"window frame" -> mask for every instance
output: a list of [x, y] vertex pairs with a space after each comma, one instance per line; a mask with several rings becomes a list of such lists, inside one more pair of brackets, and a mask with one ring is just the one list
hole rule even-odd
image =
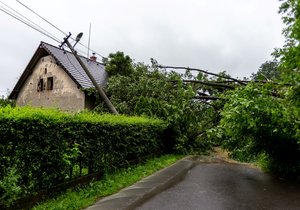
[[47, 80], [47, 90], [53, 90], [54, 86], [54, 80], [53, 75], [52, 77], [48, 77]]
[[44, 89], [44, 79], [42, 78], [41, 77], [38, 81], [37, 90], [38, 92], [42, 92]]

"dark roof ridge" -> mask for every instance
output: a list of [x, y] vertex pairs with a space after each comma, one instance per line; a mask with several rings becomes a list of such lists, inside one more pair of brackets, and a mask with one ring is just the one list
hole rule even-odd
[[[59, 49], [57, 50], [62, 50], [68, 53], [72, 54], [72, 53], [71, 51], [64, 48], [61, 48], [57, 46], [55, 46], [51, 44], [47, 43], [43, 41], [41, 41], [40, 45], [48, 45], [52, 47]], [[95, 61], [93, 61], [89, 58], [82, 55], [76, 51], [76, 49], [74, 50], [77, 52], [78, 56], [84, 59], [88, 59], [86, 60], [89, 61], [94, 62], [98, 64], [105, 65], [103, 62]]]
[[[16, 99], [22, 87], [27, 79], [32, 73], [33, 69], [39, 60], [41, 58], [50, 54], [60, 66], [78, 86], [78, 88], [95, 88], [92, 82], [87, 75], [75, 57], [71, 52], [52, 45], [45, 42], [40, 42], [39, 46], [33, 55], [22, 74], [9, 97], [11, 99]], [[101, 87], [105, 86], [107, 81], [108, 75], [105, 70], [105, 66], [101, 63], [96, 61], [91, 61], [90, 59], [80, 55], [80, 58], [87, 67], [97, 82]]]

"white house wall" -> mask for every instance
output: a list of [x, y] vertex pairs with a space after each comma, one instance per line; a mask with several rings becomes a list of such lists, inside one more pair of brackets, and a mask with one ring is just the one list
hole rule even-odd
[[[31, 75], [28, 78], [22, 87], [17, 98], [16, 102], [18, 106], [22, 106], [29, 105], [36, 107], [55, 107], [63, 110], [76, 112], [84, 109], [85, 97], [83, 92], [79, 89], [74, 81], [67, 74], [61, 67], [57, 65], [55, 61], [51, 55], [49, 55], [40, 59], [36, 66], [34, 68]], [[53, 90], [47, 90], [47, 81], [49, 77], [53, 77]], [[38, 86], [40, 79], [44, 79], [43, 80], [44, 85], [43, 90], [39, 90]]]

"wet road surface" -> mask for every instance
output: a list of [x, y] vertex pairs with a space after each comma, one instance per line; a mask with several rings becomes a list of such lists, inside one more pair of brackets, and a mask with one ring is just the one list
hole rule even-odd
[[232, 163], [198, 163], [187, 175], [183, 181], [150, 199], [136, 209], [139, 210], [206, 210], [247, 209], [263, 209], [294, 210], [300, 209], [300, 183], [290, 182], [277, 178], [258, 169], [247, 165]]

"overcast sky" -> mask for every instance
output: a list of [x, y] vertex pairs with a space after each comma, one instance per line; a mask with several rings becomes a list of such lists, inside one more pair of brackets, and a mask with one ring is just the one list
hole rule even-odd
[[[106, 57], [110, 52], [122, 51], [136, 61], [149, 63], [151, 58], [156, 59], [161, 65], [186, 66], [204, 69], [214, 72], [225, 70], [235, 77], [248, 77], [252, 72], [256, 72], [261, 64], [270, 59], [274, 48], [282, 47], [284, 40], [281, 31], [283, 27], [281, 17], [277, 12], [280, 4], [278, 0], [145, 0], [91, 0], [87, 1], [59, 0], [44, 1], [36, 0], [20, 0], [20, 1], [67, 33], [72, 32], [74, 39], [79, 32], [84, 32], [82, 43], [87, 46], [88, 44], [89, 25], [92, 24], [91, 43], [91, 49]], [[0, 60], [0, 95], [6, 95], [6, 89], [12, 90], [41, 41], [47, 42], [56, 46], [60, 44], [21, 23], [4, 13], [0, 10]], [[50, 32], [59, 39], [63, 40], [64, 35], [29, 11], [15, 0], [0, 0], [0, 8], [4, 6], [1, 2], [8, 5]], [[86, 54], [87, 50], [79, 45], [78, 50]]]

